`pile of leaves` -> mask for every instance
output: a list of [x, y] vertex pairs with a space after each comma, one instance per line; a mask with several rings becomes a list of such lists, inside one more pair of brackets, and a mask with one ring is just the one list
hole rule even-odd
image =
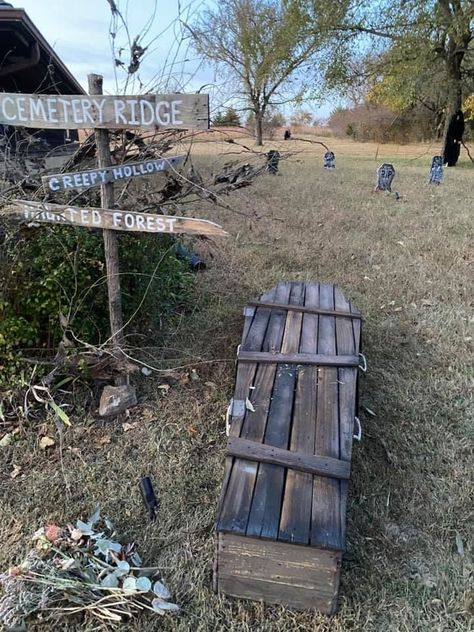
[[134, 544], [123, 544], [118, 541], [112, 523], [106, 519], [102, 519], [97, 511], [85, 522], [78, 520], [76, 524], [63, 527], [52, 525], [39, 529], [33, 536], [34, 547], [20, 566], [13, 567], [0, 577], [3, 593], [0, 599], [0, 623], [7, 629], [22, 627], [30, 616], [45, 621], [52, 621], [57, 624], [66, 616], [80, 616], [100, 622], [105, 627], [113, 627], [127, 620], [140, 611], [147, 610], [160, 615], [179, 611], [179, 606], [169, 601], [171, 595], [164, 584], [156, 578], [159, 568], [143, 566]]

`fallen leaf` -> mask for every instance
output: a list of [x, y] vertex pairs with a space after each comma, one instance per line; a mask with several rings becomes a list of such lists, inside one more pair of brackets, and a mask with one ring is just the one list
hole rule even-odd
[[22, 467], [18, 465], [14, 465], [14, 469], [13, 470], [10, 474], [10, 478], [14, 479], [18, 477], [23, 472]]
[[49, 524], [45, 529], [45, 535], [50, 542], [54, 542], [60, 539], [62, 529], [58, 526], [53, 524]]
[[255, 409], [252, 403], [249, 399], [250, 398], [246, 398], [246, 409], [252, 412], [255, 412]]
[[122, 424], [122, 428], [124, 432], [128, 432], [128, 431], [132, 430], [137, 427], [138, 423], [139, 422], [127, 423], [127, 422]]
[[98, 447], [102, 447], [111, 443], [111, 436], [109, 435], [104, 435], [96, 441], [96, 446]]
[[40, 439], [39, 445], [42, 450], [46, 450], [49, 447], [51, 447], [55, 445], [55, 440], [48, 436], [45, 436]]
[[7, 447], [13, 444], [13, 435], [10, 433], [8, 433], [4, 435], [0, 441], [0, 447]]

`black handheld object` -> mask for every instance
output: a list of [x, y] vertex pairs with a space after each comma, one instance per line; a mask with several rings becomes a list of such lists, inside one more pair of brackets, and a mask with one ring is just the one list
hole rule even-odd
[[156, 516], [157, 500], [155, 495], [150, 477], [145, 477], [140, 480], [139, 485], [143, 500], [147, 508], [149, 515], [150, 520], [155, 520]]

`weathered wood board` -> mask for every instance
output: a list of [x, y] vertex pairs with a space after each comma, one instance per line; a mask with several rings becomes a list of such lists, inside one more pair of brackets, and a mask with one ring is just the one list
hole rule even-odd
[[207, 220], [183, 217], [140, 213], [115, 209], [83, 208], [46, 203], [16, 200], [3, 208], [2, 212], [32, 222], [72, 225], [88, 228], [95, 228], [131, 232], [198, 234], [212, 236], [224, 236], [228, 234], [219, 225]]
[[[356, 403], [361, 329], [361, 315], [334, 285], [314, 283], [281, 283], [245, 309], [245, 324], [238, 358], [235, 390], [230, 415], [230, 428], [225, 473], [217, 520], [217, 552], [215, 582], [217, 590], [233, 595], [303, 608], [316, 608], [326, 613], [333, 613], [337, 605], [340, 561], [345, 544], [345, 519]], [[275, 577], [271, 559], [279, 559], [280, 571]], [[308, 560], [306, 568], [300, 560]]]
[[136, 128], [157, 130], [171, 128], [209, 129], [209, 97], [205, 94], [182, 94], [131, 96], [44, 95], [9, 93], [0, 93], [0, 124], [45, 129], [89, 129], [93, 128], [112, 129], [125, 129]]
[[156, 173], [165, 172], [180, 165], [185, 160], [185, 155], [179, 155], [132, 163], [127, 163], [110, 167], [93, 169], [74, 173], [65, 173], [42, 176], [43, 186], [52, 192], [89, 188], [132, 178], [156, 174]]

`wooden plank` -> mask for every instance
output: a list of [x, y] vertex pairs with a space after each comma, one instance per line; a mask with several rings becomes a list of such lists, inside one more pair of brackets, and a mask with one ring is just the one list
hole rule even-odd
[[[337, 550], [343, 550], [341, 534], [340, 482], [333, 479], [315, 476], [313, 484], [312, 519], [310, 541], [312, 546], [320, 546]], [[319, 369], [318, 388], [317, 419], [315, 442], [315, 453], [340, 459], [339, 442], [338, 373], [337, 368], [323, 367]], [[320, 316], [319, 320], [318, 343], [318, 352], [328, 354], [336, 354], [336, 331], [335, 318], [328, 316]], [[320, 306], [327, 309], [334, 309], [334, 285], [320, 284]]]
[[[253, 315], [246, 317], [246, 330], [243, 334], [242, 344], [244, 344], [247, 336], [250, 338], [248, 344], [253, 345], [253, 348], [261, 348], [272, 312], [267, 309], [260, 309], [255, 311]], [[236, 380], [233, 401], [245, 401], [250, 393], [250, 387], [254, 379], [257, 367], [257, 364], [239, 364], [237, 367]], [[224, 479], [222, 487], [218, 507], [220, 512], [226, 494], [234, 463], [233, 457], [226, 457]], [[237, 414], [231, 414], [229, 418], [230, 426], [230, 436], [239, 436], [246, 410], [244, 405], [243, 413]], [[268, 300], [273, 299], [276, 293], [276, 288], [273, 288], [261, 296]]]
[[[286, 478], [280, 523], [279, 540], [304, 544], [309, 544], [310, 538], [311, 514], [313, 487], [313, 476], [305, 473], [289, 470]], [[310, 455], [314, 454], [318, 389], [318, 368], [313, 366], [305, 366], [299, 370], [296, 391], [290, 446], [291, 450]], [[300, 348], [301, 353], [316, 353], [318, 349], [318, 328], [319, 318], [316, 313], [308, 312], [303, 315], [303, 321]], [[319, 307], [319, 284], [308, 283], [306, 287], [305, 306]]]
[[273, 541], [258, 540], [229, 534], [218, 534], [218, 542], [217, 587], [219, 592], [244, 598], [279, 604], [302, 610], [316, 610], [328, 614], [333, 614], [337, 604], [337, 589], [339, 581], [341, 554]]
[[[253, 491], [255, 474], [257, 466], [254, 462], [241, 459], [234, 459], [225, 496], [222, 502], [216, 529], [223, 531], [232, 531], [238, 533], [245, 533]], [[268, 394], [272, 388], [276, 372], [276, 365], [262, 365], [257, 368], [253, 389], [245, 395], [251, 402], [255, 412], [247, 411], [244, 419], [239, 426], [240, 433], [244, 438], [262, 441], [264, 435], [269, 406]], [[262, 328], [251, 328], [242, 347], [257, 349], [261, 348], [266, 349], [280, 348], [283, 332], [286, 313], [269, 310], [270, 315], [267, 328], [264, 332], [263, 345], [261, 336]], [[280, 301], [289, 300], [291, 286], [287, 283], [280, 283], [276, 289], [276, 299]]]
[[7, 93], [0, 93], [0, 124], [45, 129], [89, 129], [93, 128], [110, 129], [151, 129], [156, 131], [169, 128], [184, 129], [209, 129], [209, 97], [205, 94], [179, 94], [132, 96], [86, 95], [46, 95]]
[[268, 463], [285, 467], [291, 469], [300, 471], [338, 479], [348, 479], [350, 475], [350, 464], [351, 463], [330, 457], [322, 457], [314, 455], [308, 455], [279, 448], [272, 445], [260, 443], [236, 437], [231, 437], [228, 442], [227, 447], [227, 454], [232, 456], [264, 463]]
[[[247, 535], [276, 539], [278, 533], [285, 474], [285, 467], [264, 463], [259, 465], [256, 474], [254, 493], [252, 501], [247, 529]], [[289, 440], [296, 378], [296, 367], [278, 365], [272, 392], [267, 392], [267, 397], [270, 402], [270, 407], [264, 441], [268, 445], [280, 448], [287, 448]], [[301, 329], [302, 317], [301, 313], [289, 311], [286, 316], [285, 327], [281, 348], [282, 354], [291, 353], [298, 350]], [[296, 305], [304, 304], [305, 285], [301, 283], [293, 283], [288, 303]]]
[[312, 314], [325, 315], [338, 316], [351, 319], [362, 319], [361, 315], [357, 313], [353, 313], [347, 310], [329, 310], [307, 305], [299, 306], [279, 304], [270, 302], [255, 301], [247, 303], [249, 306], [260, 307], [268, 307], [278, 309], [285, 309], [289, 311], [296, 311], [304, 313]]
[[[339, 393], [340, 452], [340, 458], [350, 462], [352, 454], [354, 418], [357, 413], [356, 408], [356, 395], [358, 376], [358, 369], [340, 368], [338, 371]], [[350, 322], [346, 320], [336, 319], [336, 345], [338, 353], [358, 353], [360, 345], [359, 339], [360, 335], [360, 321], [356, 321], [357, 327], [357, 338], [353, 327], [354, 321]], [[341, 538], [344, 544], [346, 537], [346, 518], [348, 494], [348, 482], [341, 482]], [[351, 305], [337, 286], [335, 292], [335, 304], [337, 309], [352, 309]]]
[[64, 173], [42, 176], [43, 187], [52, 192], [67, 190], [75, 190], [99, 186], [132, 178], [151, 175], [162, 172], [165, 172], [180, 165], [185, 159], [185, 155], [181, 155], [136, 162], [117, 165], [71, 173]]
[[1, 211], [31, 222], [48, 223], [79, 226], [87, 228], [106, 229], [129, 232], [169, 233], [176, 234], [184, 233], [189, 234], [200, 234], [212, 236], [224, 236], [228, 234], [218, 225], [210, 221], [201, 219], [140, 213], [115, 209], [82, 208], [46, 203], [18, 200], [14, 200], [6, 206]]
[[333, 367], [349, 366], [356, 367], [360, 364], [358, 355], [346, 355], [326, 354], [322, 353], [318, 354], [312, 353], [270, 353], [248, 351], [240, 351], [237, 357], [238, 361], [245, 362], [271, 363], [286, 364], [315, 365]]

